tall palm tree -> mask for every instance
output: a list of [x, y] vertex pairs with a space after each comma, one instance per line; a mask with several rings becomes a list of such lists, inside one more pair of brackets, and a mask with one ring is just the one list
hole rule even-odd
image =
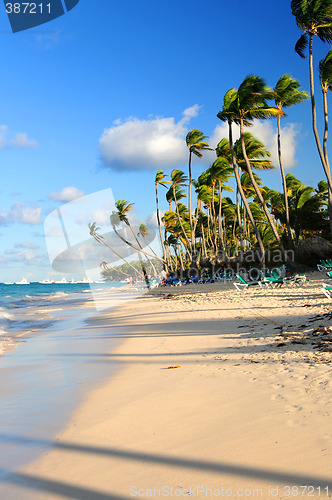
[[[324, 126], [323, 147], [323, 151], [326, 165], [326, 169], [328, 173], [329, 178], [331, 179], [331, 172], [328, 155], [327, 148], [328, 126], [328, 113], [327, 94], [328, 90], [332, 91], [332, 48], [330, 50], [324, 59], [320, 61], [319, 66], [319, 75], [322, 89], [324, 109]], [[328, 199], [329, 216], [330, 224], [330, 228], [332, 233], [332, 192], [329, 188]]]
[[[299, 90], [301, 84], [289, 74], [284, 74], [279, 79], [274, 89], [275, 95], [274, 100], [277, 108], [283, 111], [283, 109], [305, 101], [309, 98], [309, 94], [307, 92]], [[293, 240], [289, 220], [289, 210], [285, 174], [283, 164], [281, 148], [281, 114], [277, 114], [277, 120], [278, 134], [277, 138], [278, 148], [278, 156], [283, 188], [285, 208], [286, 224], [288, 236], [289, 247], [293, 249]]]
[[156, 174], [155, 181], [156, 203], [156, 207], [157, 219], [159, 234], [161, 244], [162, 246], [163, 256], [164, 260], [166, 256], [165, 251], [164, 241], [162, 235], [161, 230], [160, 211], [159, 206], [158, 189], [158, 185], [160, 185], [166, 188], [167, 186], [165, 185], [170, 184], [170, 181], [164, 179], [168, 176], [161, 170], [159, 170]]
[[[262, 263], [265, 264], [265, 251], [263, 243], [248, 202], [244, 194], [241, 183], [239, 171], [236, 160], [233, 143], [233, 136], [232, 127], [233, 123], [239, 124], [239, 120], [236, 112], [237, 90], [233, 88], [228, 90], [224, 96], [223, 109], [217, 115], [218, 118], [224, 122], [228, 122], [229, 136], [229, 145], [231, 154], [233, 170], [235, 175], [236, 183], [241, 197], [251, 223], [253, 227], [260, 250]], [[219, 156], [218, 146], [217, 148], [217, 156]], [[223, 154], [222, 150], [221, 154]]]
[[291, 3], [292, 14], [295, 16], [297, 25], [303, 32], [295, 46], [296, 52], [303, 58], [305, 58], [305, 49], [309, 44], [309, 64], [310, 86], [310, 92], [312, 112], [312, 127], [319, 155], [331, 192], [332, 186], [331, 177], [328, 170], [320, 140], [317, 128], [317, 122], [314, 85], [313, 56], [313, 37], [316, 36], [323, 42], [332, 43], [332, 0], [292, 0]]
[[196, 250], [194, 230], [192, 218], [191, 201], [192, 172], [191, 166], [192, 162], [192, 156], [193, 154], [199, 158], [203, 157], [202, 156], [202, 151], [207, 150], [212, 150], [209, 145], [205, 140], [209, 137], [207, 137], [200, 131], [196, 129], [192, 129], [186, 136], [186, 143], [189, 150], [189, 167], [188, 165], [189, 173], [188, 200], [189, 217], [191, 236], [191, 242], [192, 264], [195, 265], [196, 256]]
[[[217, 184], [218, 186], [219, 201], [218, 206], [218, 230], [219, 248], [224, 251], [222, 228], [222, 190], [230, 191], [234, 190], [230, 187], [225, 185], [225, 182], [227, 182], [232, 174], [232, 169], [229, 163], [225, 158], [221, 157], [217, 157], [217, 158], [207, 171], [209, 174], [212, 186], [212, 201], [215, 197], [215, 188]], [[216, 237], [217, 239], [216, 230], [217, 226], [216, 221], [217, 218], [215, 212], [214, 215], [215, 241], [216, 250], [217, 250], [217, 246]], [[213, 205], [213, 213], [215, 211]]]
[[237, 98], [235, 102], [236, 106], [235, 111], [240, 124], [240, 134], [243, 156], [247, 170], [259, 201], [261, 205], [281, 251], [284, 252], [284, 248], [276, 227], [260, 190], [253, 175], [252, 168], [246, 150], [244, 131], [244, 125], [250, 125], [254, 118], [265, 119], [284, 113], [277, 108], [268, 105], [266, 100], [271, 100], [274, 96], [273, 91], [267, 87], [263, 79], [256, 75], [248, 75], [241, 84], [237, 92]]

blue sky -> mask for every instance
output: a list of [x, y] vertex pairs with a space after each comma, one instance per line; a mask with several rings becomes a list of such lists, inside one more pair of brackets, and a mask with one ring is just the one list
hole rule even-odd
[[[162, 167], [169, 174], [173, 168], [186, 169], [185, 135], [191, 128], [199, 128], [214, 141], [224, 135], [216, 115], [221, 108], [224, 93], [231, 87], [237, 87], [247, 74], [259, 74], [272, 87], [283, 73], [290, 73], [301, 82], [302, 88], [308, 90], [308, 61], [300, 59], [293, 47], [300, 34], [290, 10], [290, 1], [242, 0], [171, 1], [149, 0], [115, 2], [111, 0], [80, 0], [79, 4], [66, 15], [40, 27], [16, 34], [12, 34], [4, 8], [0, 8], [0, 38], [2, 62], [0, 132], [0, 163], [2, 172], [0, 218], [0, 281], [18, 280], [25, 276], [32, 281], [55, 275], [50, 266], [46, 247], [43, 222], [49, 213], [77, 196], [111, 188], [115, 199], [124, 198], [134, 203], [136, 220], [153, 220], [155, 171]], [[286, 160], [292, 172], [307, 184], [316, 185], [323, 175], [311, 132], [310, 103], [295, 106], [283, 121]], [[275, 122], [257, 123], [255, 131], [269, 146], [274, 144]], [[282, 188], [277, 170], [264, 176], [264, 182], [276, 189]], [[315, 40], [315, 63], [325, 56], [329, 47]], [[193, 175], [197, 175], [209, 164], [195, 162]], [[317, 85], [317, 100], [320, 107], [321, 95]], [[83, 224], [82, 231], [88, 237], [88, 229]]]

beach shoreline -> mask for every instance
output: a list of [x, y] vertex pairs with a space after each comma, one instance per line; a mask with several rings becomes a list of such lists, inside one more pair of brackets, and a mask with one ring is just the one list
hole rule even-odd
[[264, 499], [271, 496], [271, 488], [278, 488], [278, 498], [289, 498], [285, 487], [292, 485], [312, 487], [309, 498], [330, 497], [332, 493], [330, 455], [332, 447], [331, 396], [332, 353], [315, 350], [312, 344], [314, 330], [332, 325], [329, 301], [319, 292], [323, 275], [315, 275], [304, 288], [268, 291], [254, 290], [244, 294], [231, 289], [222, 291], [208, 287], [157, 290], [117, 309], [100, 314], [87, 322], [92, 334], [111, 328], [119, 343], [111, 353], [97, 353], [101, 362], [117, 367], [115, 374], [100, 386], [85, 394], [84, 401], [74, 413], [67, 427], [51, 443], [45, 440], [46, 454], [37, 461], [16, 472], [7, 483], [9, 494], [24, 494], [24, 498], [55, 500], [62, 498], [102, 499], [149, 498], [153, 489], [170, 493], [170, 488], [180, 496], [192, 495], [207, 498], [206, 490], [197, 492], [194, 488], [200, 486], [221, 491], [221, 486], [232, 493], [232, 498], [241, 498], [240, 490], [262, 490]]

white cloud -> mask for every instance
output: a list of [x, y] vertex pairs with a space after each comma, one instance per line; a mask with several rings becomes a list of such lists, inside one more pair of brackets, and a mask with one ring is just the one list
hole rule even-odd
[[36, 225], [41, 223], [41, 207], [35, 208], [31, 208], [27, 207], [22, 209], [19, 219], [19, 223], [20, 222], [24, 224]]
[[0, 225], [8, 225], [16, 222], [24, 224], [35, 225], [41, 224], [41, 207], [34, 208], [30, 207], [24, 207], [24, 204], [20, 203], [16, 203], [8, 210], [3, 210], [0, 214]]
[[[245, 129], [245, 130], [250, 132], [262, 142], [272, 155], [271, 160], [273, 165], [278, 168], [279, 164], [277, 146], [277, 132], [275, 124], [273, 121], [260, 121], [256, 120], [252, 126]], [[296, 152], [296, 142], [299, 131], [299, 125], [294, 123], [290, 123], [281, 128], [281, 139], [283, 163], [285, 169], [290, 169], [296, 165], [296, 160], [295, 156]], [[228, 139], [228, 124], [222, 123], [216, 127], [210, 140], [211, 147], [215, 148], [220, 140], [225, 137]], [[240, 137], [239, 128], [233, 124], [233, 137], [234, 141]]]
[[20, 242], [22, 243], [17, 243], [15, 244], [15, 248], [28, 249], [35, 249], [39, 247], [33, 243], [29, 242]]
[[20, 243], [15, 243], [15, 248], [27, 248], [34, 249], [39, 247], [33, 243], [31, 243], [28, 241], [23, 241]]
[[173, 117], [164, 118], [159, 116], [144, 120], [132, 117], [123, 122], [116, 120], [110, 128], [104, 130], [99, 142], [99, 148], [104, 166], [117, 170], [144, 170], [175, 167], [187, 162], [187, 148], [185, 142], [185, 136], [188, 131], [187, 126], [190, 120], [198, 115], [201, 106], [197, 104], [184, 110], [182, 119], [177, 123]]
[[26, 250], [6, 249], [0, 256], [0, 263], [8, 265], [15, 263], [23, 263], [26, 265], [40, 265], [41, 263], [46, 261], [46, 254], [40, 254], [36, 251], [30, 250]]
[[19, 132], [11, 133], [6, 125], [0, 125], [0, 149], [9, 148], [19, 149], [26, 148], [30, 148], [35, 147], [38, 145], [37, 141], [29, 139], [26, 132]]
[[72, 201], [77, 198], [84, 196], [84, 192], [75, 187], [71, 186], [63, 188], [60, 192], [54, 192], [50, 193], [48, 197], [53, 200], [60, 201], [68, 202]]

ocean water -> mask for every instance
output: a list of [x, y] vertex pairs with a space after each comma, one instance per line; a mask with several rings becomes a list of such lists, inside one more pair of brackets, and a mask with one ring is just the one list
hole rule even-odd
[[86, 284], [88, 283], [50, 284], [41, 284], [37, 282], [33, 282], [27, 285], [7, 284], [0, 284], [0, 354], [8, 349], [13, 347], [14, 340], [26, 335], [50, 327], [57, 321], [66, 316], [65, 311], [69, 308], [71, 308], [83, 303], [92, 298], [95, 293], [107, 293], [126, 288], [125, 284], [119, 282]]

